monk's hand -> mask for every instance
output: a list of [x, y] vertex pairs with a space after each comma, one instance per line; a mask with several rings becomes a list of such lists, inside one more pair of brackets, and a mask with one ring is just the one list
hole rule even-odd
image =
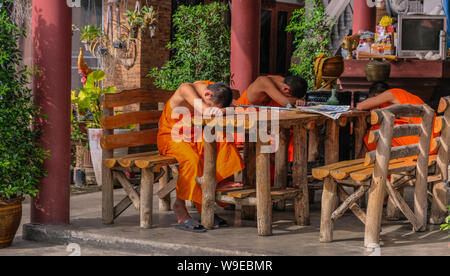
[[215, 107], [210, 107], [206, 109], [205, 114], [205, 115], [210, 116], [223, 116], [223, 109], [222, 109]]
[[305, 99], [297, 99], [295, 105], [296, 106], [306, 106], [306, 102]]

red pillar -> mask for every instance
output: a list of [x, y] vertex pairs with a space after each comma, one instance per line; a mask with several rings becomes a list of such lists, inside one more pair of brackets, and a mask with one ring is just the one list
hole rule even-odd
[[44, 166], [48, 173], [47, 177], [43, 178], [40, 183], [40, 192], [37, 198], [33, 200], [31, 208], [31, 223], [42, 224], [68, 224], [70, 219], [70, 121], [71, 63], [71, 44], [72, 34], [71, 29], [72, 11], [63, 0], [33, 0], [33, 21], [32, 28], [33, 50], [33, 63], [42, 73], [34, 75], [33, 87], [35, 96], [42, 113], [48, 115], [48, 120], [41, 122], [42, 134], [40, 141], [44, 149], [49, 150], [51, 158], [45, 161]]
[[246, 90], [251, 83], [259, 76], [260, 70], [260, 48], [261, 0], [233, 0], [232, 3], [231, 52], [231, 69], [232, 79], [231, 84], [232, 88], [237, 89], [242, 93]]
[[374, 32], [376, 24], [376, 7], [369, 8], [366, 0], [354, 0], [353, 27], [353, 34], [357, 34], [360, 31], [370, 31]]

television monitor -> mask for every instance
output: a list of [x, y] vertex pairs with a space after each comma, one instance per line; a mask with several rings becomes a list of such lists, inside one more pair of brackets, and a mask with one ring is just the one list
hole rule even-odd
[[423, 56], [431, 51], [434, 54], [440, 54], [442, 45], [440, 37], [440, 32], [442, 31], [447, 32], [446, 16], [418, 15], [399, 15], [398, 44], [397, 55], [400, 57], [416, 57], [417, 53]]

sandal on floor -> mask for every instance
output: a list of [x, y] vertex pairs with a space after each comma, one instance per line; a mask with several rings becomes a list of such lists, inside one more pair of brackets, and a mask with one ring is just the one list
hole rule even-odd
[[200, 224], [196, 221], [192, 219], [189, 219], [178, 225], [174, 228], [181, 230], [191, 232], [201, 233], [206, 232], [206, 229]]

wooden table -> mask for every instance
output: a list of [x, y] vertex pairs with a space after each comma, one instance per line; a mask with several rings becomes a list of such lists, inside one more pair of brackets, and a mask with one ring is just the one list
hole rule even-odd
[[[360, 150], [362, 146], [362, 140], [366, 130], [368, 112], [353, 111], [342, 115], [339, 120], [333, 120], [321, 115], [292, 111], [280, 111], [278, 122], [271, 122], [270, 111], [268, 117], [263, 117], [261, 112], [257, 112], [257, 123], [267, 122], [268, 125], [278, 126], [280, 146], [275, 154], [275, 187], [285, 188], [287, 184], [288, 154], [290, 131], [293, 130], [294, 159], [293, 164], [293, 183], [295, 187], [301, 190], [300, 202], [295, 209], [295, 216], [297, 225], [309, 225], [310, 221], [309, 214], [309, 201], [307, 168], [308, 156], [308, 132], [312, 133], [321, 125], [326, 124], [325, 151], [327, 165], [339, 161], [339, 127], [347, 124], [349, 120], [353, 120], [355, 133], [356, 149]], [[257, 215], [258, 235], [263, 236], [272, 235], [272, 211], [270, 169], [270, 153], [263, 153], [260, 148], [269, 144], [268, 142], [263, 142], [258, 138], [256, 142], [245, 142], [244, 153], [244, 158], [246, 165], [244, 172], [244, 186], [256, 186]], [[215, 191], [217, 183], [216, 176], [216, 166], [217, 146], [215, 141], [205, 141], [204, 166], [204, 175], [202, 181], [203, 202], [202, 209], [202, 225], [208, 229], [212, 229], [214, 224]], [[204, 130], [210, 131], [215, 125], [212, 120], [205, 121]], [[220, 123], [226, 126], [234, 121], [228, 118]], [[245, 125], [252, 124], [248, 116], [246, 116]], [[310, 140], [315, 139], [313, 134]]]

